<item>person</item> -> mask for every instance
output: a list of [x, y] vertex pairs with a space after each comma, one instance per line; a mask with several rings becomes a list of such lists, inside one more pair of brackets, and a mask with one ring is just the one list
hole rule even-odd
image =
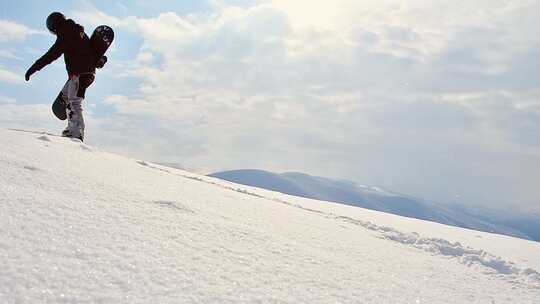
[[102, 67], [106, 61], [106, 57], [96, 58], [92, 49], [89, 37], [85, 33], [83, 27], [72, 20], [67, 18], [60, 12], [53, 12], [48, 17], [46, 21], [46, 25], [49, 31], [56, 36], [56, 40], [52, 47], [28, 69], [25, 75], [26, 81], [29, 81], [31, 76], [63, 55], [68, 75], [68, 79], [62, 89], [59, 96], [64, 104], [68, 121], [66, 129], [62, 132], [62, 136], [76, 138], [84, 140], [85, 123], [84, 123], [82, 103], [85, 97], [86, 90], [94, 81], [96, 68]]

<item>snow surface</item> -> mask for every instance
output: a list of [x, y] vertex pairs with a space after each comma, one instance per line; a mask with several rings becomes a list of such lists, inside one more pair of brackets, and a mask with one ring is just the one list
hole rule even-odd
[[341, 303], [540, 303], [540, 243], [464, 229], [337, 204], [305, 199], [245, 186], [104, 152], [79, 142], [51, 135], [0, 129], [0, 303], [236, 303], [240, 302]]

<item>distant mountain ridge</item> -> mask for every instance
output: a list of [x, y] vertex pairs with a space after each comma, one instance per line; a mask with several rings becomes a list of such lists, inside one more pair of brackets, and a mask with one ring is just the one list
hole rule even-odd
[[508, 235], [527, 239], [540, 241], [540, 223], [536, 226], [532, 224], [535, 219], [523, 219], [503, 218], [502, 215], [494, 214], [483, 216], [481, 211], [469, 212], [465, 208], [441, 206], [435, 203], [412, 197], [387, 191], [379, 188], [360, 185], [350, 181], [311, 176], [303, 173], [291, 172], [278, 174], [262, 170], [250, 169], [219, 172], [210, 174], [210, 176], [245, 185], [262, 188], [291, 195], [339, 203], [414, 218], [465, 228]]

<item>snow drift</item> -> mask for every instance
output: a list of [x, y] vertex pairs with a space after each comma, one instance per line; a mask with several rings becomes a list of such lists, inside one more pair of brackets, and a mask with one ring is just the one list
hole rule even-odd
[[110, 154], [76, 141], [39, 133], [0, 130], [0, 303], [48, 303], [101, 302], [105, 303], [266, 302], [459, 303], [536, 303], [540, 297], [540, 243], [453, 227], [337, 204], [300, 198], [232, 183], [150, 163]]

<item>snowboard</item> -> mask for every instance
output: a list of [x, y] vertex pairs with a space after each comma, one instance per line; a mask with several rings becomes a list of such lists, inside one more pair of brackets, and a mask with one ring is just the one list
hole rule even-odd
[[96, 64], [100, 60], [114, 40], [114, 32], [112, 28], [106, 25], [99, 25], [93, 32], [90, 38], [90, 43], [96, 58]]
[[67, 106], [65, 102], [62, 97], [63, 97], [63, 95], [61, 91], [53, 103], [52, 108], [52, 110], [54, 114], [58, 119], [62, 120], [66, 120], [67, 118], [67, 110], [66, 108]]

